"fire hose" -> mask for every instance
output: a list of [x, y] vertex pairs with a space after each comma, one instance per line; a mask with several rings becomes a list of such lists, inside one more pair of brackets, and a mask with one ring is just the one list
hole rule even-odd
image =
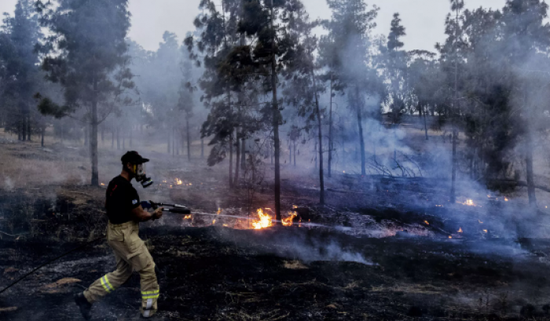
[[[1, 290], [0, 289], [0, 294], [4, 292], [10, 288], [34, 273], [40, 269], [58, 260], [72, 253], [80, 250], [88, 246], [97, 241], [104, 239], [107, 235], [102, 235], [98, 237], [64, 253], [40, 265], [24, 275]], [[163, 212], [167, 212], [175, 214], [191, 214], [191, 210], [187, 207], [182, 205], [174, 204], [159, 203], [151, 201], [144, 201], [140, 203], [145, 210], [150, 208], [155, 209], [161, 207], [163, 208]]]

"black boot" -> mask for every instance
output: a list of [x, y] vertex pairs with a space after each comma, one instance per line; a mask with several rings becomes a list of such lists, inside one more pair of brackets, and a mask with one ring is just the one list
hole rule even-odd
[[91, 310], [92, 304], [88, 302], [88, 301], [81, 291], [80, 293], [74, 294], [74, 299], [76, 304], [80, 309], [80, 311], [82, 315], [85, 320], [90, 320], [91, 318]]

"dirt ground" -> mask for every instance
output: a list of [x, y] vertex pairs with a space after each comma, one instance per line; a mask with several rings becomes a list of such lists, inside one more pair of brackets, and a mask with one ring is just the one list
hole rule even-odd
[[[272, 227], [258, 230], [248, 229], [258, 207], [268, 213], [273, 205], [269, 177], [252, 187], [243, 183], [229, 190], [225, 166], [209, 168], [199, 158], [189, 162], [182, 157], [168, 157], [154, 153], [149, 170], [154, 173], [155, 185], [148, 189], [137, 188], [141, 198], [187, 205], [194, 211], [191, 218], [168, 214], [160, 221], [142, 224], [140, 233], [156, 261], [161, 291], [159, 316], [168, 320], [550, 320], [550, 281], [547, 275], [550, 251], [545, 209], [516, 217], [509, 213], [526, 213], [524, 200], [507, 199], [505, 195], [479, 195], [468, 192], [468, 185], [459, 190], [460, 204], [448, 204], [445, 185], [431, 178], [393, 179], [339, 174], [327, 180], [327, 206], [317, 205], [318, 190], [314, 176], [307, 172], [286, 168], [283, 176], [282, 205], [285, 216], [294, 211], [298, 214], [290, 227]], [[85, 246], [86, 242], [102, 236], [106, 222], [103, 210], [105, 187], [88, 187], [89, 168], [84, 147], [52, 142], [44, 149], [37, 143], [15, 143], [4, 136], [0, 150], [0, 164], [3, 168], [0, 195], [0, 290], [34, 268], [69, 250], [84, 247], [45, 267], [0, 295], [0, 320], [81, 320], [71, 296], [114, 268], [114, 259], [106, 243], [100, 240]], [[137, 318], [140, 300], [138, 275], [134, 275], [128, 282], [93, 308], [93, 320], [132, 320]], [[100, 181], [105, 184], [120, 171], [119, 158], [122, 152], [103, 147], [100, 151]]]

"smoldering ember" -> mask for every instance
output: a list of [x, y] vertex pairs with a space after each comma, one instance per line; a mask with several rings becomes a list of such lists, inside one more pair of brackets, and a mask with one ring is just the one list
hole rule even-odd
[[[139, 37], [130, 38], [130, 29], [141, 23], [162, 24], [164, 20], [148, 12], [132, 11], [132, 0], [14, 0], [14, 9], [4, 15], [0, 35], [0, 320], [303, 320], [550, 320], [550, 27], [545, 0], [503, 0], [501, 7], [473, 7], [462, 0], [448, 0], [447, 12], [425, 12], [445, 22], [431, 27], [443, 36], [433, 47], [408, 50], [409, 30], [427, 21], [404, 19], [398, 12], [386, 18], [383, 8], [396, 1], [364, 0], [326, 0], [327, 18], [307, 13], [321, 3], [313, 0], [220, 0], [182, 1], [181, 10], [198, 9], [193, 29], [165, 31], [156, 50], [145, 49]], [[151, 5], [163, 6], [164, 1], [151, 1]]]

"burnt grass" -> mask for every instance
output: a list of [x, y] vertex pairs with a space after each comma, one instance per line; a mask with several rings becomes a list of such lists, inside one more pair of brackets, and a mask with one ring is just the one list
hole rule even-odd
[[[307, 226], [275, 227], [262, 230], [237, 230], [220, 226], [183, 225], [181, 217], [167, 217], [161, 222], [143, 224], [140, 233], [155, 259], [160, 286], [159, 315], [164, 320], [550, 320], [550, 282], [548, 275], [550, 241], [527, 235], [505, 237], [504, 231], [490, 225], [490, 216], [502, 210], [502, 204], [493, 204], [494, 211], [433, 207], [443, 202], [430, 183], [420, 180], [406, 181], [378, 179], [376, 184], [359, 178], [357, 182], [334, 182], [328, 193], [329, 204], [323, 207], [315, 205], [316, 189], [308, 185], [287, 184], [284, 190], [283, 206], [300, 205], [303, 218], [325, 226], [350, 227], [346, 229]], [[71, 296], [114, 268], [115, 263], [110, 250], [103, 240], [84, 245], [102, 234], [106, 222], [101, 209], [104, 190], [80, 186], [50, 186], [46, 189], [3, 191], [0, 196], [1, 225], [6, 234], [0, 234], [0, 290], [33, 268], [69, 250], [83, 246], [77, 251], [45, 267], [0, 295], [0, 320], [82, 320]], [[126, 284], [93, 307], [93, 320], [132, 320], [137, 318], [140, 303], [139, 276], [135, 273]], [[168, 200], [185, 203], [199, 210], [212, 210], [217, 206], [200, 190], [174, 190], [169, 191]], [[370, 218], [361, 227], [375, 229], [380, 227], [398, 229], [397, 234], [379, 238], [354, 232], [358, 217]], [[243, 207], [244, 203], [237, 192], [221, 198], [222, 206]], [[492, 234], [482, 232], [477, 219], [486, 220]], [[457, 225], [464, 228], [465, 235], [456, 235]], [[427, 236], [420, 236], [412, 232], [423, 228]], [[426, 219], [431, 225], [422, 225]]]

